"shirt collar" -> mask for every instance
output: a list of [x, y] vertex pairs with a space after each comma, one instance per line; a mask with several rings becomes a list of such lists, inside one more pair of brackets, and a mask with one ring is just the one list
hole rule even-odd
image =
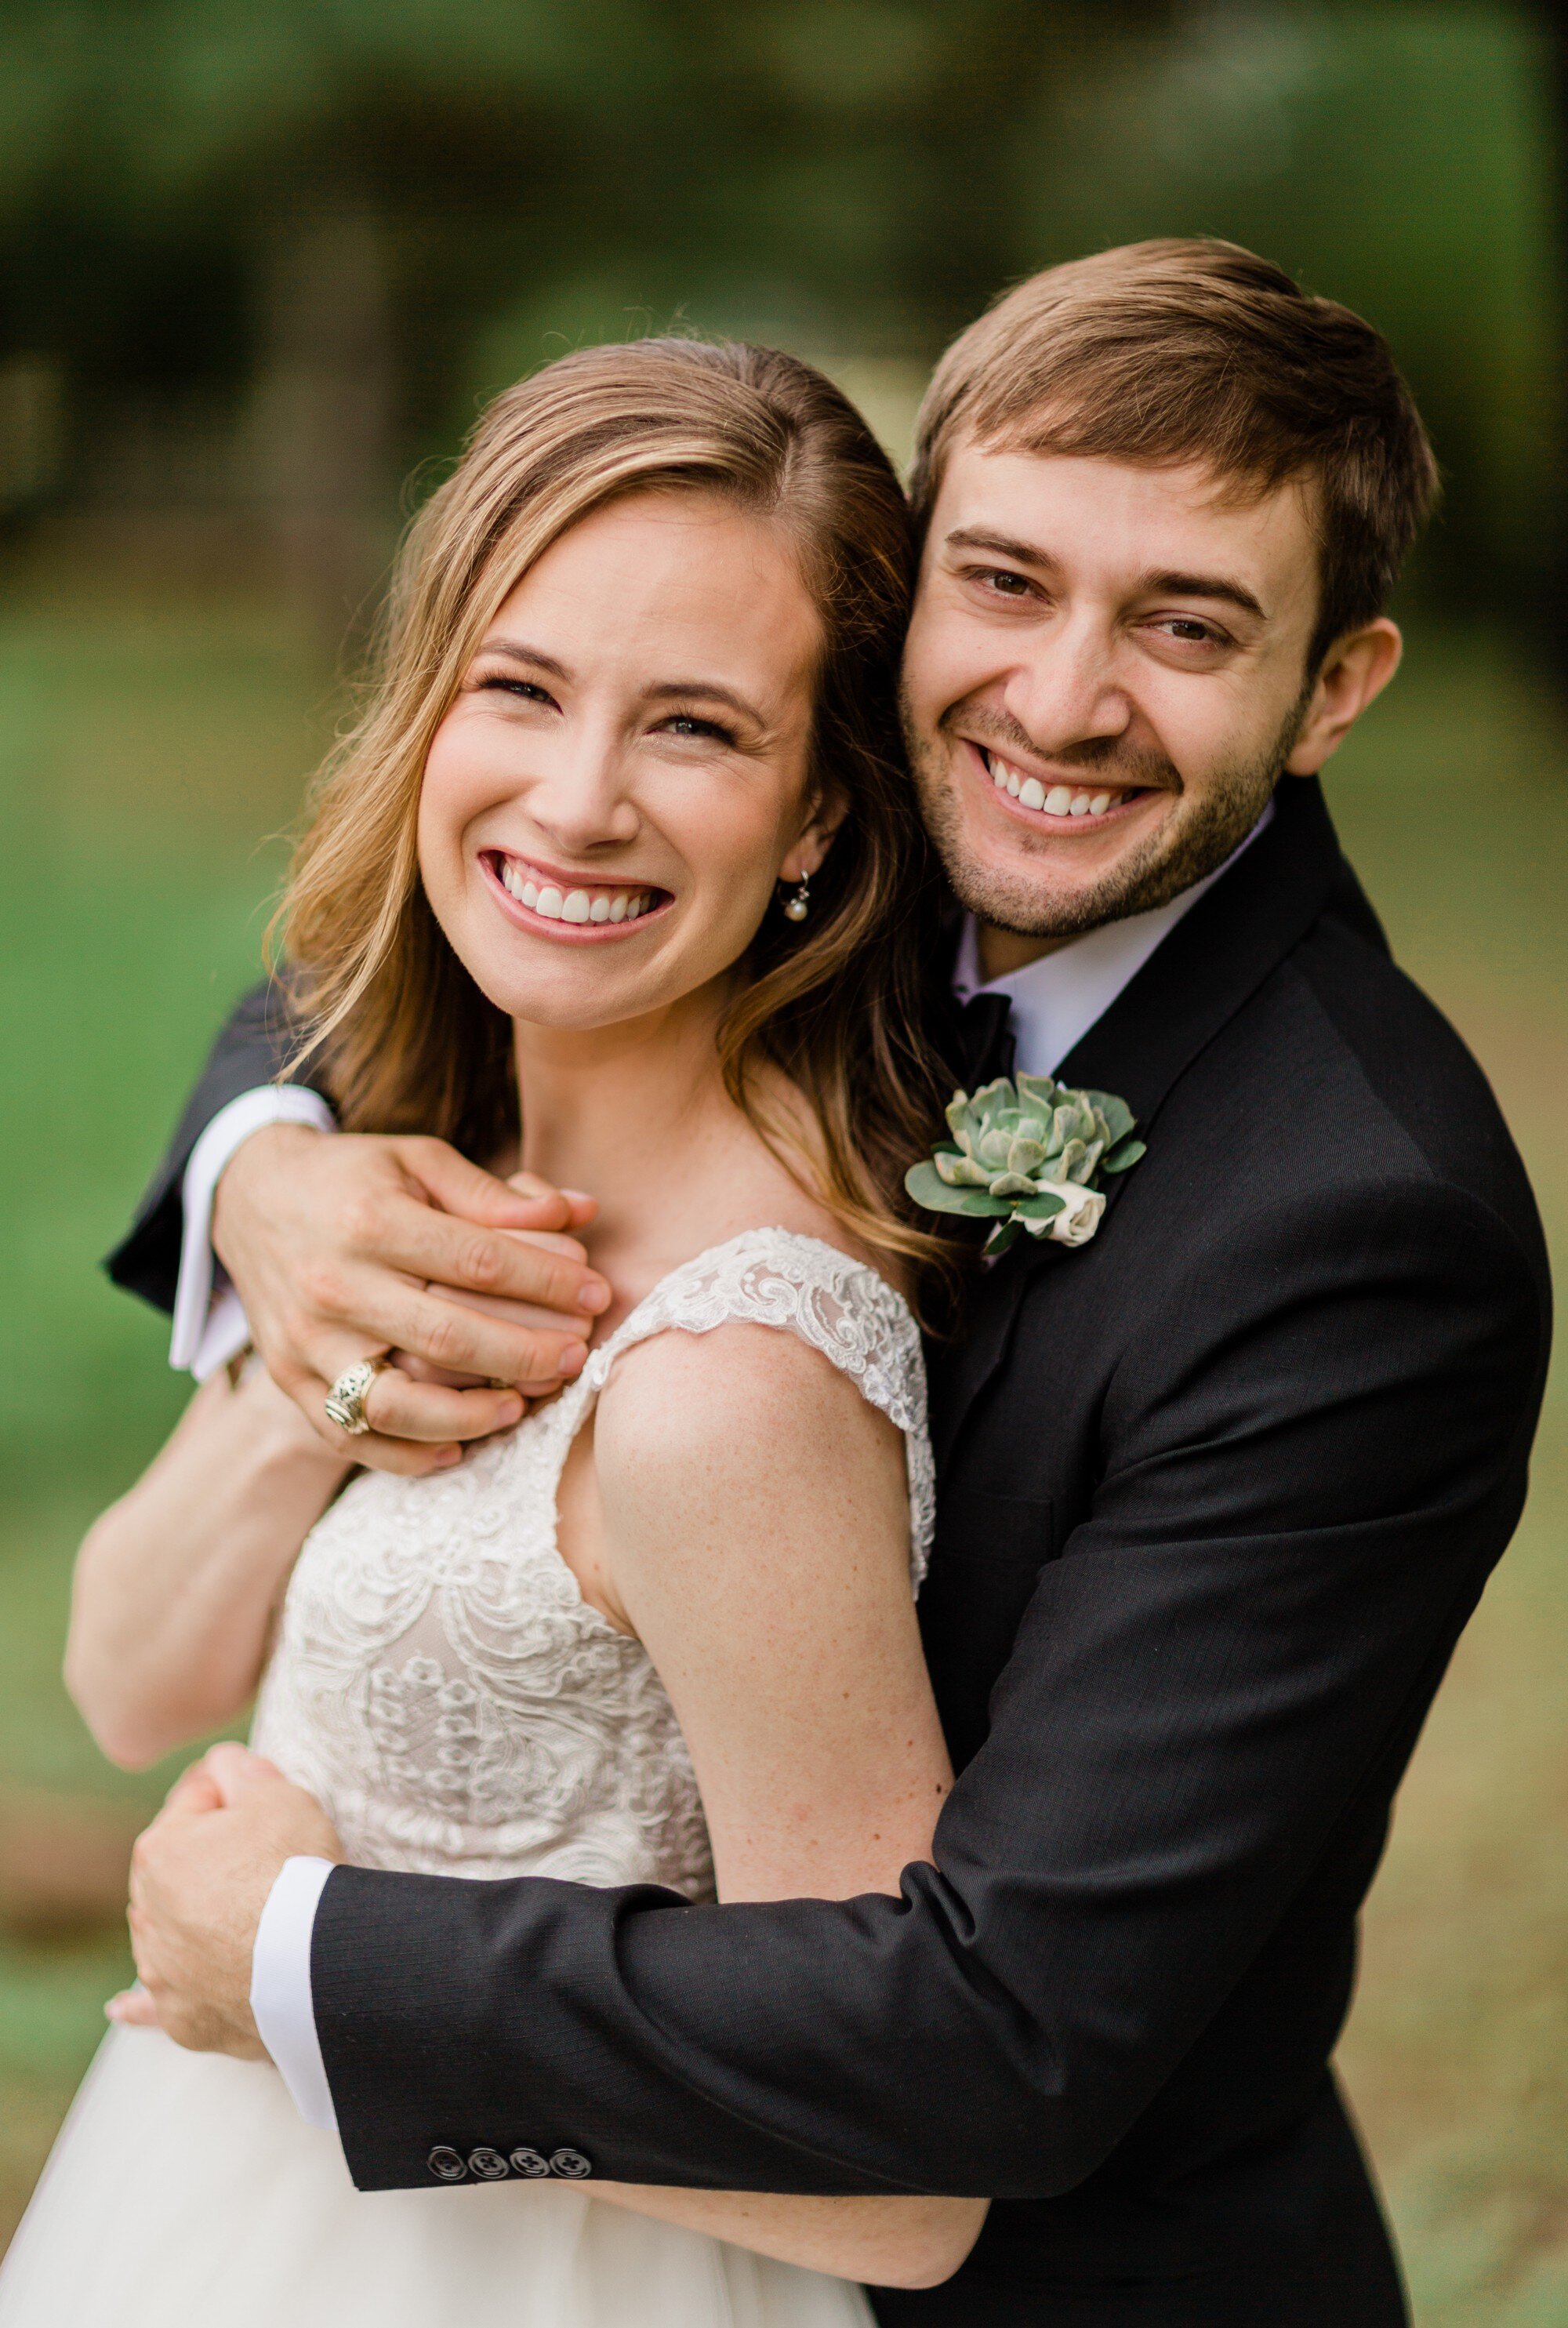
[[1016, 1046], [1015, 1071], [1038, 1075], [1052, 1075], [1186, 914], [1267, 827], [1275, 813], [1272, 796], [1256, 823], [1224, 864], [1162, 906], [1094, 929], [1017, 971], [987, 982], [981, 974], [975, 917], [965, 915], [953, 972], [953, 990], [961, 1002], [983, 990], [1008, 996]]

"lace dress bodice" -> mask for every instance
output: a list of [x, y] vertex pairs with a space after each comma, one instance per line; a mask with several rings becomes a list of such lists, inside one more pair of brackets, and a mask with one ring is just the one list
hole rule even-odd
[[305, 1540], [257, 1709], [252, 1744], [324, 1803], [352, 1861], [362, 1865], [486, 1878], [536, 1873], [601, 1885], [659, 1882], [695, 1900], [713, 1896], [712, 1861], [695, 1777], [672, 1706], [644, 1649], [587, 1602], [557, 1546], [557, 1490], [568, 1451], [622, 1351], [660, 1332], [703, 1333], [733, 1319], [793, 1331], [848, 1375], [905, 1433], [908, 1467], [912, 1582], [917, 1591], [930, 1547], [934, 1499], [920, 1336], [905, 1301], [880, 1276], [819, 1240], [778, 1229], [753, 1230], [685, 1263], [661, 1281], [559, 1398], [476, 1450], [455, 1471], [413, 1481], [374, 1471], [358, 1475]]

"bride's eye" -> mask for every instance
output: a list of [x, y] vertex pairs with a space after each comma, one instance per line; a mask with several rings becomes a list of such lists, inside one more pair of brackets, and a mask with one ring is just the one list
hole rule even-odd
[[522, 701], [537, 702], [550, 707], [554, 700], [544, 689], [534, 683], [506, 674], [494, 673], [484, 676], [477, 682], [478, 691], [501, 692]]
[[736, 741], [735, 733], [719, 723], [695, 715], [680, 714], [671, 716], [663, 722], [659, 732], [673, 735], [683, 740], [716, 740], [732, 747]]

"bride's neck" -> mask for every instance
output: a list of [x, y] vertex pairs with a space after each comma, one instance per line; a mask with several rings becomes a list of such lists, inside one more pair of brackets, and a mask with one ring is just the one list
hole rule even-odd
[[526, 1021], [514, 1021], [522, 1132], [521, 1166], [556, 1185], [591, 1192], [600, 1202], [596, 1244], [619, 1243], [633, 1224], [647, 1220], [663, 1183], [690, 1185], [694, 1158], [735, 1113], [723, 1084], [715, 1037], [727, 995], [716, 985], [634, 1020], [587, 1030], [552, 1028]]

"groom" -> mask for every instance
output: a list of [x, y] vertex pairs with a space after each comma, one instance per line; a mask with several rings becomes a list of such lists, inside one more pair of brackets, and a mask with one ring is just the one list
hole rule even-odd
[[[906, 668], [908, 739], [925, 815], [964, 916], [935, 1028], [968, 1082], [1017, 1065], [1122, 1094], [1149, 1145], [1084, 1249], [1024, 1242], [982, 1278], [965, 1333], [934, 1366], [940, 1523], [920, 1616], [958, 1783], [903, 1897], [693, 1908], [653, 1888], [606, 1892], [541, 1879], [480, 1884], [334, 1866], [335, 1839], [311, 1799], [230, 1751], [221, 1793], [188, 1780], [137, 1849], [137, 1957], [166, 2028], [189, 2044], [272, 2052], [306, 2111], [335, 2126], [362, 2189], [468, 2180], [519, 2148], [617, 2181], [833, 2193], [929, 2190], [994, 2196], [973, 2256], [945, 2286], [873, 2295], [882, 2322], [1095, 2328], [1394, 2328], [1405, 2314], [1387, 2236], [1329, 2062], [1353, 1986], [1357, 1914], [1382, 1851], [1392, 1798], [1455, 1641], [1518, 1517], [1547, 1350], [1549, 1287], [1531, 1193], [1483, 1077], [1446, 1024], [1396, 969], [1328, 820], [1316, 774], [1398, 663], [1385, 599], [1433, 490], [1422, 424], [1377, 333], [1245, 252], [1197, 240], [1111, 251], [1020, 285], [948, 352], [925, 404], [913, 489], [925, 543]], [[221, 1349], [206, 1222], [268, 1362], [315, 1416], [335, 1373], [394, 1342], [474, 1375], [531, 1382], [574, 1370], [596, 1281], [570, 1253], [515, 1244], [501, 1227], [570, 1225], [564, 1199], [521, 1199], [427, 1142], [329, 1139], [320, 1099], [267, 1086], [281, 1039], [257, 1003], [228, 1029], [115, 1274], [168, 1305], [184, 1217], [183, 1340]], [[423, 1469], [441, 1440], [484, 1429], [491, 1395], [391, 1375], [371, 1394], [374, 1459]], [[428, 1280], [539, 1304], [533, 1323], [453, 1307], [422, 1290]]]

